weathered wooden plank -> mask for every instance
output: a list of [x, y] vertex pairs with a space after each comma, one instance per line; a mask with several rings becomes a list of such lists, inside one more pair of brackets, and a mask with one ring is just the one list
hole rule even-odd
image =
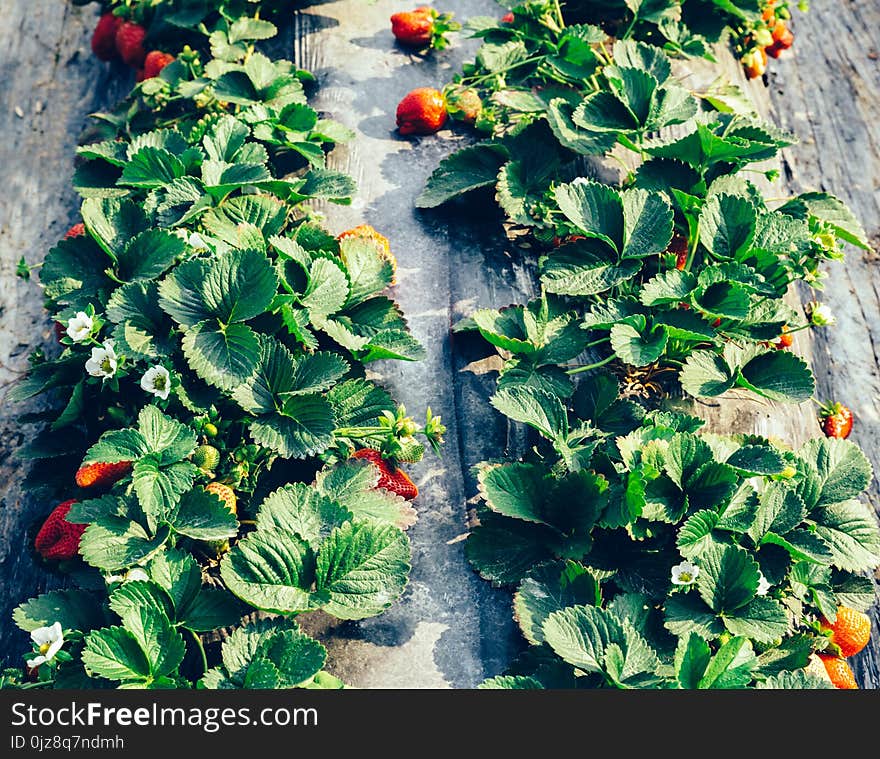
[[[838, 400], [852, 407], [856, 420], [852, 436], [873, 463], [875, 472], [880, 472], [880, 275], [880, 82], [880, 5], [874, 0], [814, 0], [808, 14], [797, 14], [792, 26], [797, 40], [788, 57], [771, 67], [765, 99], [772, 106], [771, 119], [799, 136], [800, 143], [784, 151], [786, 184], [794, 191], [827, 190], [842, 198], [862, 221], [872, 242], [872, 251], [864, 252], [851, 248], [844, 264], [831, 264], [824, 299], [836, 312], [839, 324], [816, 335], [813, 366], [818, 382], [817, 398]], [[863, 687], [880, 688], [880, 616], [877, 605], [872, 612], [874, 636], [867, 650], [854, 659], [854, 669]], [[868, 496], [875, 509], [880, 509], [880, 485], [876, 480]]]
[[[71, 185], [76, 142], [89, 113], [118, 98], [131, 74], [109, 69], [92, 56], [88, 41], [97, 16], [95, 6], [77, 8], [59, 0], [4, 0], [0, 37], [2, 64], [0, 71], [0, 184], [3, 188], [0, 216], [0, 398], [27, 367], [27, 357], [36, 347], [50, 348], [54, 340], [36, 284], [15, 278], [16, 263], [22, 255], [30, 265], [37, 264], [77, 218], [78, 201]], [[15, 420], [24, 411], [35, 409], [35, 405], [1, 403], [0, 412], [0, 522], [0, 657], [18, 665], [27, 639], [11, 623], [11, 610], [24, 599], [57, 584], [61, 578], [44, 572], [33, 560], [28, 530], [55, 506], [24, 495], [19, 484], [28, 469], [14, 455], [32, 431]]]

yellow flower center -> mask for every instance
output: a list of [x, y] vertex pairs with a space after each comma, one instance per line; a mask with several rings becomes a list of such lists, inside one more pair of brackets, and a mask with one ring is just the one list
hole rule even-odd
[[51, 646], [51, 644], [49, 643], [45, 643], [39, 646], [39, 653], [43, 655], [46, 655], [49, 650]]

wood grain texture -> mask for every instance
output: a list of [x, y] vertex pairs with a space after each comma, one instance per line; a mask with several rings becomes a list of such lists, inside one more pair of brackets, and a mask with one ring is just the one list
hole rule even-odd
[[[36, 282], [16, 278], [16, 262], [23, 256], [30, 266], [36, 264], [76, 220], [79, 203], [71, 184], [77, 138], [85, 125], [87, 114], [115, 101], [130, 84], [130, 73], [109, 68], [92, 57], [89, 42], [96, 17], [95, 7], [78, 8], [60, 0], [4, 0], [0, 29], [0, 185], [4, 189], [0, 203], [0, 397], [26, 369], [29, 354], [39, 346], [51, 351], [54, 339]], [[12, 405], [0, 402], [0, 589], [0, 658], [19, 665], [28, 639], [11, 622], [11, 611], [18, 603], [61, 582], [62, 577], [44, 572], [34, 561], [29, 533], [56, 504], [40, 502], [23, 494], [19, 484], [28, 469], [14, 455], [33, 430], [18, 423], [19, 414], [37, 409], [34, 403]]]
[[[784, 151], [784, 179], [791, 192], [818, 190], [833, 192], [853, 209], [865, 228], [873, 249], [866, 252], [850, 248], [845, 262], [831, 265], [823, 299], [830, 304], [839, 319], [836, 326], [816, 334], [812, 365], [818, 381], [817, 398], [839, 400], [851, 407], [856, 419], [851, 439], [860, 445], [872, 463], [876, 474], [880, 471], [880, 235], [880, 19], [880, 4], [875, 0], [813, 0], [809, 14], [796, 14], [792, 27], [796, 37], [795, 45], [786, 57], [770, 67], [765, 99], [771, 106], [771, 120], [800, 137], [800, 143]], [[880, 688], [880, 614], [876, 605], [873, 610], [873, 638], [867, 650], [852, 660], [856, 674], [863, 687]], [[868, 497], [875, 510], [880, 510], [880, 485], [875, 479]]]

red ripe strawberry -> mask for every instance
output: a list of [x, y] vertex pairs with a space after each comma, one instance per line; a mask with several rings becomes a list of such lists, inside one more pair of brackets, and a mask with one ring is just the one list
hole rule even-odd
[[82, 467], [77, 471], [75, 478], [77, 485], [83, 488], [110, 486], [130, 472], [132, 466], [131, 462], [127, 461], [113, 463], [98, 462], [89, 464]]
[[115, 59], [118, 54], [116, 46], [116, 34], [123, 21], [121, 18], [110, 13], [106, 13], [100, 17], [93, 34], [91, 42], [91, 46], [94, 53], [101, 61], [109, 61]]
[[667, 252], [676, 256], [676, 261], [675, 268], [683, 271], [687, 263], [688, 253], [688, 241], [686, 237], [678, 232], [674, 232], [668, 248]]
[[838, 657], [819, 653], [819, 657], [824, 665], [829, 677], [836, 688], [841, 689], [858, 689], [853, 672], [849, 665], [844, 659]]
[[384, 458], [379, 451], [372, 449], [360, 449], [353, 454], [354, 458], [369, 460], [379, 469], [380, 475], [377, 487], [382, 488], [401, 496], [407, 500], [411, 500], [417, 497], [418, 493], [417, 487], [401, 468], [392, 468], [391, 462]]
[[851, 409], [838, 402], [823, 407], [820, 415], [822, 430], [827, 437], [845, 439], [850, 435], [853, 425], [853, 415]]
[[174, 61], [175, 57], [167, 53], [159, 51], [151, 51], [146, 56], [144, 63], [142, 75], [142, 79], [149, 79], [157, 76], [166, 66]]
[[863, 650], [870, 640], [871, 632], [871, 620], [866, 614], [845, 606], [840, 606], [837, 610], [837, 614], [834, 624], [824, 619], [820, 621], [821, 628], [830, 635], [830, 641], [838, 647], [842, 657], [847, 658], [856, 654]]
[[65, 234], [63, 239], [68, 239], [73, 238], [80, 237], [85, 235], [85, 228], [83, 223], [77, 223], [72, 226]]
[[68, 560], [74, 558], [78, 553], [80, 539], [88, 525], [82, 524], [73, 524], [66, 521], [66, 516], [75, 500], [68, 500], [58, 505], [50, 514], [39, 531], [35, 539], [34, 546], [37, 552], [46, 560]]
[[439, 131], [446, 122], [447, 114], [444, 98], [438, 90], [431, 88], [424, 87], [413, 90], [402, 99], [397, 107], [396, 118], [398, 129], [401, 135], [427, 135]]
[[428, 7], [420, 7], [412, 11], [400, 12], [391, 16], [392, 32], [399, 43], [405, 46], [419, 48], [428, 46], [431, 42], [434, 28], [435, 11]]
[[784, 325], [775, 346], [778, 350], [787, 349], [791, 347], [793, 343], [793, 336], [789, 331], [788, 326]]
[[513, 23], [514, 19], [514, 15], [512, 12], [508, 12], [501, 18], [500, 23], [503, 24], [508, 24]]
[[133, 22], [125, 21], [119, 27], [116, 33], [115, 42], [117, 51], [121, 59], [128, 65], [134, 68], [141, 68], [147, 55], [143, 45], [146, 34], [145, 28]]

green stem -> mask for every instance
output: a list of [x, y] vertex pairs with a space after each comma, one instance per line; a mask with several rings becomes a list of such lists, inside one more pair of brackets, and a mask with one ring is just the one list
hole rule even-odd
[[607, 364], [617, 358], [616, 354], [613, 353], [601, 361], [588, 365], [582, 366], [568, 370], [565, 374], [573, 375], [595, 369]]
[[339, 437], [359, 438], [377, 434], [389, 432], [389, 428], [385, 427], [376, 426], [374, 427], [360, 427], [338, 428], [333, 432], [334, 436]]
[[54, 679], [29, 683], [17, 687], [18, 690], [27, 690], [40, 688], [54, 684]]
[[590, 347], [610, 341], [610, 334], [609, 336], [601, 338], [586, 344], [586, 347]]
[[497, 70], [472, 79], [462, 80], [469, 85], [476, 85], [492, 77], [509, 72], [511, 70], [543, 60], [546, 56], [542, 54], [530, 57]]
[[634, 12], [633, 18], [627, 29], [620, 39], [624, 39], [625, 40], [629, 38], [638, 20], [638, 14]]
[[644, 158], [644, 153], [641, 147], [630, 140], [629, 138], [622, 134], [619, 134], [617, 140], [619, 144], [632, 151], [637, 153]]
[[187, 629], [191, 635], [200, 653], [203, 669], [202, 674], [206, 673], [209, 668], [205, 648], [198, 634], [194, 631], [188, 628]]
[[554, 0], [555, 13], [560, 30], [560, 31], [565, 29], [566, 25], [564, 20], [560, 3], [560, 0]]

